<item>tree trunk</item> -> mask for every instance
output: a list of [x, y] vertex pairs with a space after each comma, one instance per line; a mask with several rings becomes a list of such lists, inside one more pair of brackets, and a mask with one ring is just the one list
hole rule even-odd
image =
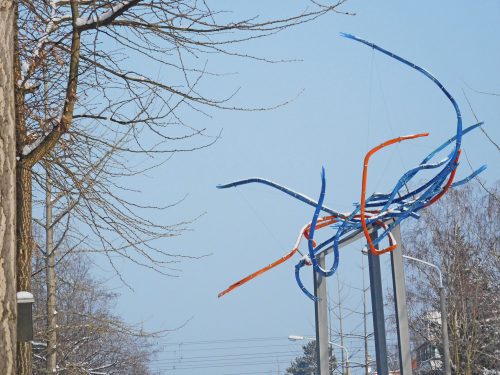
[[15, 375], [16, 337], [16, 291], [15, 256], [16, 252], [15, 239], [15, 218], [16, 214], [15, 207], [15, 174], [16, 170], [15, 147], [15, 111], [14, 88], [14, 71], [13, 67], [14, 57], [14, 4], [12, 0], [0, 0], [0, 135], [0, 374], [9, 375]]
[[[27, 291], [31, 292], [31, 274], [32, 270], [31, 263], [33, 243], [32, 236], [32, 176], [31, 167], [27, 167], [22, 163], [18, 162], [17, 171], [17, 269], [17, 291]], [[31, 367], [32, 361], [31, 342], [18, 343], [17, 354], [17, 375], [32, 375]]]
[[[32, 162], [26, 162], [22, 153], [23, 147], [28, 143], [25, 119], [25, 101], [24, 97], [25, 93], [22, 88], [16, 84], [15, 89], [16, 123], [16, 153], [18, 157], [16, 169], [16, 224], [17, 246], [17, 257], [16, 261], [17, 271], [17, 291], [26, 291], [31, 292], [31, 271], [32, 273], [31, 261], [33, 244], [32, 233]], [[17, 375], [31, 375], [32, 356], [31, 349], [31, 342], [23, 342], [17, 344]], [[21, 61], [19, 53], [19, 46], [17, 20], [19, 16], [18, 8], [16, 5], [15, 9], [14, 32], [14, 78], [15, 82], [21, 82], [23, 79], [21, 71]]]

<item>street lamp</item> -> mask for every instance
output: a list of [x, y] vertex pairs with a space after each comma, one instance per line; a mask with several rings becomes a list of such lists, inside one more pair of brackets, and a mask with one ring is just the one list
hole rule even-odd
[[443, 279], [441, 269], [436, 265], [426, 261], [420, 259], [405, 255], [402, 256], [405, 258], [417, 262], [424, 264], [433, 268], [438, 272], [439, 276], [439, 291], [440, 301], [441, 319], [442, 337], [444, 356], [444, 361], [445, 375], [451, 375], [449, 344], [447, 322], [447, 315], [446, 302], [445, 291], [443, 283]]
[[[346, 354], [346, 363], [347, 375], [350, 375], [349, 357], [349, 353], [347, 348], [346, 347], [339, 344], [335, 343], [329, 341], [329, 344], [340, 348], [344, 350]], [[288, 338], [289, 340], [294, 341], [306, 340], [309, 341], [316, 341], [316, 339], [312, 337], [303, 336], [295, 335], [289, 335]]]

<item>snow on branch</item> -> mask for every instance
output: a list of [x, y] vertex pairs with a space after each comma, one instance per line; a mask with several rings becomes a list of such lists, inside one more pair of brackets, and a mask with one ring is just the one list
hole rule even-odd
[[27, 81], [35, 68], [36, 64], [37, 64], [43, 49], [48, 42], [52, 33], [56, 31], [60, 24], [71, 19], [71, 15], [58, 15], [59, 7], [62, 3], [61, 1], [50, 1], [50, 13], [46, 23], [44, 32], [38, 39], [31, 56], [30, 60], [21, 62], [21, 76], [17, 84], [25, 89], [29, 89], [31, 85]]
[[89, 28], [89, 26], [100, 25], [106, 24], [110, 22], [115, 18], [120, 15], [129, 8], [139, 2], [141, 0], [128, 0], [126, 1], [122, 1], [118, 3], [105, 12], [100, 14], [92, 14], [85, 18], [79, 17], [76, 21], [76, 26], [79, 28]]
[[46, 138], [47, 134], [43, 134], [43, 135], [37, 138], [33, 143], [25, 145], [22, 150], [22, 154], [23, 156], [27, 156], [28, 155], [42, 143], [42, 141]]

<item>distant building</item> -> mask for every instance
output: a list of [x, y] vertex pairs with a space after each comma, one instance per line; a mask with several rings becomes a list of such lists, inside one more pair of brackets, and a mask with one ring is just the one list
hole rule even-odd
[[437, 347], [429, 343], [425, 343], [417, 348], [416, 353], [416, 366], [414, 370], [414, 375], [427, 375], [442, 374], [442, 370], [443, 366], [442, 357]]
[[439, 311], [431, 311], [424, 314], [423, 319], [425, 323], [427, 331], [425, 335], [428, 339], [428, 340], [422, 343], [416, 348], [413, 363], [413, 371], [414, 375], [433, 375], [442, 374], [443, 368], [443, 357], [437, 344], [441, 342], [441, 315]]

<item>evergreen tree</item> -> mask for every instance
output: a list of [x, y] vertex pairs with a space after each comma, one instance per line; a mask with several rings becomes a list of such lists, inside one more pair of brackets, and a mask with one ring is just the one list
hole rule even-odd
[[[318, 373], [316, 345], [316, 341], [311, 341], [302, 347], [303, 351], [303, 355], [299, 356], [293, 361], [291, 365], [286, 371], [285, 375], [313, 375]], [[331, 347], [329, 353], [330, 361], [329, 366], [330, 374], [333, 375], [333, 371], [337, 366], [337, 361], [333, 353], [332, 349]]]

